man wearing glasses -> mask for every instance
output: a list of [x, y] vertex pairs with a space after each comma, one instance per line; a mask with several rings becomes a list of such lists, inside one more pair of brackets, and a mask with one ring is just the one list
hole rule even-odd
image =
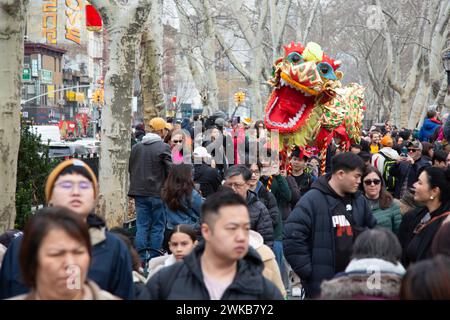
[[263, 237], [265, 244], [272, 248], [273, 246], [273, 223], [267, 208], [265, 206], [258, 198], [256, 194], [250, 190], [249, 182], [252, 177], [252, 173], [245, 165], [236, 165], [229, 168], [226, 172], [224, 186], [232, 189], [236, 193], [246, 200], [250, 215], [251, 229], [261, 234]]
[[419, 141], [408, 142], [407, 147], [408, 155], [405, 157], [400, 157], [395, 165], [390, 169], [390, 174], [396, 178], [397, 182], [395, 186], [394, 194], [394, 198], [401, 199], [405, 193], [413, 187], [414, 183], [416, 183], [421, 172], [427, 167], [432, 165], [432, 163], [424, 157], [422, 157], [422, 150], [423, 148], [421, 142]]

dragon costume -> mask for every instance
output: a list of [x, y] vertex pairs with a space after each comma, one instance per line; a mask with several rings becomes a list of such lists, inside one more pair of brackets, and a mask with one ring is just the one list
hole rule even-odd
[[342, 63], [325, 55], [318, 44], [310, 41], [305, 48], [299, 43], [291, 42], [289, 46], [284, 46], [284, 56], [275, 61], [273, 68], [273, 77], [268, 83], [274, 88], [265, 109], [264, 122], [269, 130], [278, 130], [280, 135], [280, 151], [285, 159], [289, 148], [293, 146], [303, 147], [308, 146], [318, 148], [322, 162], [321, 172], [324, 173], [327, 148], [334, 139], [339, 142], [340, 150], [347, 151], [352, 143], [359, 143], [364, 107], [363, 87], [354, 83], [344, 86], [340, 82], [344, 74], [337, 70]]

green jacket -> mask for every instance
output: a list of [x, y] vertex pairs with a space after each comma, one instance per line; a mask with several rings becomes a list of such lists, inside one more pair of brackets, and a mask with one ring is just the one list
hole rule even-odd
[[[281, 175], [273, 176], [271, 188], [271, 192], [277, 200], [278, 207], [281, 214], [285, 210], [290, 210], [290, 203], [292, 195], [288, 184], [286, 178]], [[274, 240], [283, 240], [283, 229], [282, 218], [283, 214], [278, 215], [278, 221], [277, 225], [274, 229]], [[262, 177], [261, 182], [267, 187], [268, 179], [270, 177]]]
[[399, 227], [402, 220], [402, 217], [399, 206], [394, 199], [390, 207], [386, 209], [381, 209], [378, 202], [373, 202], [369, 201], [369, 204], [371, 204], [371, 208], [373, 215], [377, 221], [377, 227], [383, 227], [387, 228], [391, 230], [396, 234], [398, 234]]

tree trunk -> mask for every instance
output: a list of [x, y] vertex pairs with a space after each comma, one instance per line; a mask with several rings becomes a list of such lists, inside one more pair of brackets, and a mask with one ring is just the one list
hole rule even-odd
[[143, 104], [143, 113], [145, 126], [148, 130], [149, 119], [164, 115], [164, 94], [162, 88], [162, 56], [163, 34], [162, 14], [163, 4], [163, 0], [153, 1], [148, 24], [148, 29], [143, 33], [141, 49], [142, 65], [140, 73], [141, 87], [141, 92]]
[[26, 16], [27, 0], [1, 0], [0, 5], [0, 110], [0, 222], [0, 235], [7, 229], [13, 228], [16, 215], [15, 199], [16, 193], [16, 183], [17, 163], [20, 140], [20, 108], [23, 53], [24, 49], [23, 44]]
[[219, 93], [215, 66], [216, 56], [215, 58], [216, 48], [215, 29], [211, 13], [209, 0], [202, 0], [202, 2], [204, 17], [206, 19], [205, 24], [206, 37], [203, 44], [202, 48], [204, 59], [204, 66], [206, 75], [207, 85], [208, 86], [206, 99], [208, 107], [210, 114], [218, 110], [219, 105], [218, 102], [218, 93]]
[[105, 106], [102, 112], [101, 146], [99, 172], [100, 195], [99, 200], [99, 214], [104, 217], [109, 227], [116, 226], [122, 226], [125, 214], [127, 213], [128, 203], [127, 197], [129, 181], [128, 170], [128, 165], [131, 146], [131, 109], [134, 79], [134, 74], [136, 67], [136, 50], [139, 44], [144, 25], [149, 15], [151, 4], [150, 0], [142, 0], [136, 5], [121, 5], [114, 1], [106, 1], [92, 0], [93, 5], [96, 6], [102, 16], [103, 21], [109, 35], [109, 54], [108, 69], [105, 79]]
[[428, 100], [430, 92], [431, 85], [422, 77], [421, 81], [418, 88], [417, 93], [415, 97], [413, 106], [409, 115], [408, 128], [415, 128], [416, 124], [421, 121], [421, 117], [423, 113], [423, 110], [426, 110], [428, 105]]

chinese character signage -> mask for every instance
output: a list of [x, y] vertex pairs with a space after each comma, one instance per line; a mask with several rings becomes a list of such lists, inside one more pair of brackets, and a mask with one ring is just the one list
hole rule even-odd
[[57, 0], [43, 0], [42, 10], [43, 14], [42, 29], [43, 34], [46, 39], [47, 44], [57, 44]]

